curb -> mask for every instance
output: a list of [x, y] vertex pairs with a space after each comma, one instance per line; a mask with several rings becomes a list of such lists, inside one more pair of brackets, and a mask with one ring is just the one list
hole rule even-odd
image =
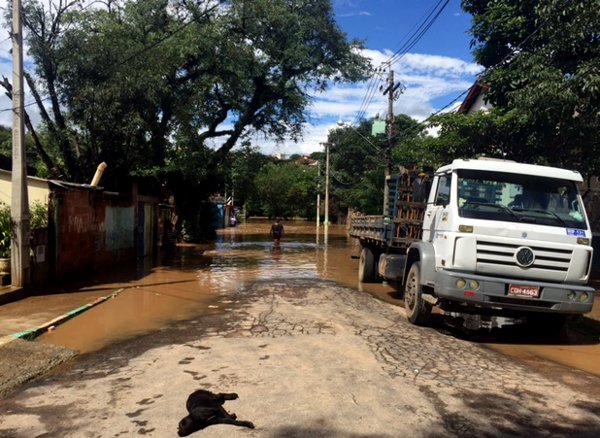
[[55, 327], [92, 308], [116, 296], [126, 288], [122, 288], [115, 291], [111, 294], [103, 297], [101, 297], [90, 303], [79, 307], [47, 322], [38, 327], [19, 332], [0, 338], [0, 345], [4, 344], [10, 340], [19, 339], [30, 341], [34, 339], [47, 331], [52, 327]]

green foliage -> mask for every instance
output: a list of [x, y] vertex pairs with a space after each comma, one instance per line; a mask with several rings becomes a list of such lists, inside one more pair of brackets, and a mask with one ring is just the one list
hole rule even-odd
[[409, 145], [409, 149], [413, 151], [416, 162], [436, 168], [457, 158], [471, 158], [479, 156], [484, 156], [528, 162], [536, 162], [542, 159], [542, 151], [535, 149], [535, 143], [530, 139], [531, 131], [525, 120], [515, 111], [507, 111], [500, 109], [494, 109], [488, 112], [476, 112], [472, 114], [456, 113], [446, 113], [432, 118], [429, 126], [439, 128], [438, 137], [424, 137]]
[[0, 125], [0, 155], [7, 157], [12, 156], [12, 130], [9, 128]]
[[46, 228], [48, 225], [48, 206], [39, 201], [37, 201], [29, 205], [30, 219], [30, 229], [41, 228]]
[[[13, 233], [13, 223], [11, 215], [11, 207], [7, 204], [3, 202], [0, 202], [0, 258], [9, 258], [11, 254], [11, 240]], [[30, 214], [30, 229], [47, 227], [48, 221], [48, 206], [38, 201], [33, 203], [29, 206]]]
[[[31, 85], [50, 100], [49, 111], [38, 101], [44, 122], [42, 141], [52, 163], [47, 173], [60, 172], [72, 181], [87, 182], [99, 162], [106, 161], [109, 165], [102, 181], [108, 187], [122, 187], [131, 175], [153, 176], [169, 183], [194, 173], [173, 168], [173, 163], [190, 161], [203, 168], [199, 173], [209, 174], [222, 164], [228, 152], [251, 130], [280, 138], [299, 135], [306, 120], [306, 108], [314, 91], [323, 90], [333, 81], [353, 81], [363, 79], [369, 72], [369, 62], [354, 50], [361, 44], [347, 39], [335, 22], [330, 0], [307, 1], [303, 0], [232, 0], [218, 4], [212, 1], [170, 2], [163, 0], [136, 0], [104, 3], [104, 7], [77, 8], [77, 2], [54, 2], [54, 8], [45, 8], [42, 0], [26, 0], [24, 5], [26, 36], [35, 71]], [[206, 145], [213, 138], [219, 146], [216, 151]], [[189, 181], [195, 187], [200, 181]]]
[[255, 182], [259, 195], [258, 201], [262, 207], [264, 213], [270, 217], [290, 217], [297, 216], [310, 217], [314, 215], [314, 203], [317, 185], [317, 171], [315, 167], [290, 161], [286, 162], [269, 163], [262, 167], [258, 173]]
[[11, 211], [10, 206], [0, 201], [0, 258], [9, 258], [11, 253], [11, 237], [13, 232], [12, 225]]
[[254, 205], [254, 201], [258, 199], [259, 197], [255, 182], [256, 177], [262, 167], [273, 159], [259, 152], [258, 147], [254, 147], [247, 141], [243, 141], [239, 149], [232, 151], [227, 158], [224, 167], [226, 174], [226, 184], [229, 191], [233, 191], [237, 205], [241, 205], [246, 204], [247, 208]]
[[485, 72], [486, 95], [497, 108], [502, 117], [508, 117], [509, 125], [518, 120], [522, 152], [525, 161], [538, 162], [577, 169], [588, 174], [598, 174], [600, 170], [600, 20], [600, 0], [578, 0], [574, 1], [552, 0], [535, 1], [531, 0], [462, 0], [463, 8], [474, 16], [472, 29], [474, 53], [477, 61], [486, 67], [493, 67]]
[[[328, 139], [330, 146], [330, 158], [332, 173], [332, 197], [340, 213], [348, 207], [356, 209], [366, 214], [380, 214], [382, 209], [385, 166], [385, 152], [387, 144], [387, 136], [381, 135], [372, 138], [371, 129], [372, 121], [362, 120], [358, 127], [341, 127], [330, 132]], [[424, 127], [415, 120], [405, 115], [399, 115], [394, 118], [393, 131], [394, 135], [392, 145], [392, 169], [397, 172], [399, 166], [425, 161], [427, 155], [415, 146], [419, 140], [423, 138], [423, 131]]]

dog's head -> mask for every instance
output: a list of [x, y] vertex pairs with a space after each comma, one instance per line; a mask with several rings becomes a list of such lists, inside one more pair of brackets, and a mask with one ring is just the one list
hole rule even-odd
[[181, 437], [187, 436], [195, 432], [204, 428], [204, 425], [200, 422], [193, 419], [190, 414], [182, 419], [179, 423], [178, 428], [178, 435]]

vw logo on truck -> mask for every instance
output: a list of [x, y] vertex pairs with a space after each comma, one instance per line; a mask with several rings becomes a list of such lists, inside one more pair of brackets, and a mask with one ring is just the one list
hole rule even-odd
[[526, 247], [522, 247], [517, 250], [515, 255], [516, 259], [518, 265], [524, 268], [531, 266], [535, 260], [535, 256], [533, 252], [530, 248]]

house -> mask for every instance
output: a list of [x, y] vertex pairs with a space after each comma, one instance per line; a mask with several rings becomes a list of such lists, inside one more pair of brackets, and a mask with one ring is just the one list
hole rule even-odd
[[[48, 206], [48, 229], [32, 230], [31, 241], [32, 256], [31, 263], [31, 285], [46, 285], [53, 282], [62, 282], [128, 264], [135, 266], [136, 260], [153, 256], [157, 253], [158, 239], [159, 198], [141, 191], [137, 184], [133, 184], [131, 192], [124, 193], [110, 192], [100, 187], [27, 176], [29, 203], [39, 202]], [[12, 189], [11, 171], [0, 169], [0, 201], [10, 205]]]
[[468, 93], [461, 105], [459, 107], [457, 111], [461, 113], [470, 114], [479, 111], [488, 111], [494, 106], [485, 100], [485, 85], [482, 84], [479, 77], [470, 89]]

